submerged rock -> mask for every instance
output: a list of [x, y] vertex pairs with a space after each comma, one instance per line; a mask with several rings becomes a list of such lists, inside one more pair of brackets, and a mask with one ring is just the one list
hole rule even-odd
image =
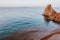
[[60, 13], [58, 13], [54, 10], [53, 9], [51, 6], [51, 4], [47, 5], [47, 6], [44, 11], [43, 16], [47, 19], [52, 20], [58, 22], [60, 22]]
[[6, 37], [1, 39], [0, 40], [58, 40], [56, 39], [60, 40], [59, 37], [60, 39], [60, 29], [51, 31], [41, 30], [32, 30], [28, 31], [18, 32], [9, 36]]

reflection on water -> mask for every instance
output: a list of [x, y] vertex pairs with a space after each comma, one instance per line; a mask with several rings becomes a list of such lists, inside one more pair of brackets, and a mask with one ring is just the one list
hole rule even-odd
[[[53, 30], [59, 28], [60, 28], [60, 24], [49, 20], [44, 19], [44, 16], [43, 18], [42, 14], [44, 10], [44, 8], [0, 8], [0, 38], [9, 34], [11, 34], [17, 31], [25, 30], [30, 29], [40, 29]], [[60, 10], [57, 10], [60, 8], [56, 8], [56, 10], [60, 11]]]

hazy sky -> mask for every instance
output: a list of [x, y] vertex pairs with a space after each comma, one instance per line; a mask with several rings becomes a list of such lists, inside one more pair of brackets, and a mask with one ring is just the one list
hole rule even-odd
[[46, 6], [47, 4], [51, 4], [55, 7], [60, 7], [60, 0], [0, 0], [0, 7], [35, 7]]

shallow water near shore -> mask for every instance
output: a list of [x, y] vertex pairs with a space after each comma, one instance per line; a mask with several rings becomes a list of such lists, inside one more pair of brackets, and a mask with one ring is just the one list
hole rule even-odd
[[[44, 10], [44, 8], [0, 8], [0, 38], [4, 37], [15, 32], [29, 29], [41, 29], [50, 30], [48, 31], [60, 28], [60, 24], [52, 21], [46, 20], [44, 18], [42, 15], [42, 14]], [[60, 8], [54, 8], [58, 13], [60, 10]]]

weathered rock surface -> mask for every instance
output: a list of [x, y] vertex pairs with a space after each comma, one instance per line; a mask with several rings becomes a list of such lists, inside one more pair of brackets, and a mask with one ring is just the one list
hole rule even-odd
[[43, 14], [46, 19], [52, 20], [58, 22], [60, 22], [60, 13], [58, 13], [54, 10], [53, 9], [51, 6], [51, 4], [47, 5], [47, 7], [45, 9]]

